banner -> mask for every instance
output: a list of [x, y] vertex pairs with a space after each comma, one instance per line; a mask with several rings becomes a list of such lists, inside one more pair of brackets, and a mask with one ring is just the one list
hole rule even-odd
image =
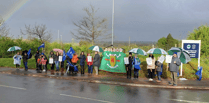
[[122, 73], [126, 73], [126, 71], [124, 63], [124, 58], [126, 55], [125, 53], [121, 52], [116, 52], [107, 51], [103, 52], [103, 57], [101, 63], [100, 70], [104, 70], [110, 72]]

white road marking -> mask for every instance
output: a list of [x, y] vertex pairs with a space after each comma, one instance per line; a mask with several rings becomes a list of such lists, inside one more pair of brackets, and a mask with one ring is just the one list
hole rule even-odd
[[23, 90], [27, 90], [24, 88], [14, 87], [12, 86], [0, 85], [0, 87], [4, 87], [17, 89]]
[[61, 94], [59, 95], [65, 96], [77, 98], [90, 100], [95, 101], [103, 102], [108, 103], [115, 103], [113, 102], [100, 100], [89, 98], [76, 96], [63, 94]]
[[169, 99], [171, 100], [180, 102], [193, 103], [209, 103], [209, 102], [206, 102], [194, 101], [183, 100], [177, 99]]

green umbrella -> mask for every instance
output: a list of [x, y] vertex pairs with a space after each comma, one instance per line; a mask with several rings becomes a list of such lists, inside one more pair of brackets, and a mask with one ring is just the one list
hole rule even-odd
[[153, 48], [151, 49], [146, 53], [151, 54], [166, 54], [167, 56], [167, 52], [164, 50], [160, 48]]
[[89, 49], [94, 51], [103, 52], [102, 48], [98, 46], [91, 46]]
[[177, 55], [181, 62], [185, 64], [190, 61], [191, 61], [190, 54], [188, 52], [181, 48], [173, 47], [168, 51], [169, 56], [170, 55], [173, 55], [174, 52], [177, 52]]
[[10, 47], [7, 51], [14, 51], [21, 50], [21, 48], [17, 46], [12, 46], [14, 47]]
[[129, 51], [130, 52], [137, 54], [143, 55], [147, 55], [147, 53], [143, 50], [139, 48], [134, 48]]

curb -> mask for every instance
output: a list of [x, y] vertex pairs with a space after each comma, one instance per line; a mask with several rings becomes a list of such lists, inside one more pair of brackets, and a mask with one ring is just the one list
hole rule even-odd
[[65, 77], [59, 77], [52, 75], [54, 76], [49, 75], [45, 75], [31, 74], [23, 75], [25, 74], [14, 74], [10, 72], [8, 72], [0, 71], [0, 73], [7, 74], [19, 75], [23, 76], [38, 77], [43, 78], [43, 77], [55, 79], [71, 80], [73, 80], [85, 82], [91, 83], [104, 84], [114, 85], [127, 86], [140, 87], [151, 88], [155, 88], [170, 89], [181, 89], [196, 90], [209, 90], [209, 87], [192, 86], [175, 86], [159, 85], [154, 85], [140, 84], [128, 83], [116, 82], [108, 81], [92, 80], [86, 80], [85, 78], [81, 78], [71, 77], [73, 78]]
[[152, 88], [156, 88], [171, 89], [181, 89], [196, 90], [209, 90], [209, 87], [201, 87], [187, 86], [170, 86], [156, 85], [151, 85], [141, 84], [127, 83], [118, 82], [102, 81], [94, 80], [89, 82], [91, 83], [106, 84], [115, 85], [128, 86], [141, 87]]

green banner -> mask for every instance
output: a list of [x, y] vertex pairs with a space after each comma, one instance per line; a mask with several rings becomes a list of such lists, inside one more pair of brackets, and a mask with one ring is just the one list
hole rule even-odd
[[101, 63], [100, 70], [104, 70], [110, 72], [122, 73], [126, 73], [124, 62], [124, 58], [126, 55], [125, 53], [121, 52], [112, 52], [106, 51], [104, 52], [103, 53], [103, 57]]

